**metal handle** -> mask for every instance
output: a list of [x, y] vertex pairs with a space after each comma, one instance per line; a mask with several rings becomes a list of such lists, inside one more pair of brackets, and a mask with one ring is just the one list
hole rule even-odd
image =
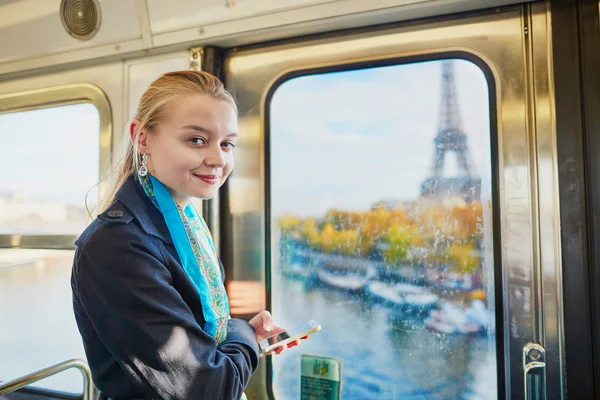
[[83, 400], [92, 400], [94, 397], [94, 393], [95, 389], [92, 383], [92, 379], [90, 370], [88, 366], [84, 361], [76, 359], [72, 359], [39, 370], [8, 381], [6, 381], [0, 384], [0, 395], [8, 394], [38, 381], [59, 373], [70, 368], [76, 368], [82, 372], [84, 383], [83, 396]]
[[[545, 350], [541, 345], [534, 343], [528, 343], [523, 349], [523, 374], [524, 372], [525, 393], [524, 400], [543, 400], [546, 398], [545, 367]], [[532, 383], [534, 380], [532, 375], [535, 375], [539, 376], [539, 391], [535, 391], [536, 387]], [[537, 396], [533, 394], [537, 392]]]

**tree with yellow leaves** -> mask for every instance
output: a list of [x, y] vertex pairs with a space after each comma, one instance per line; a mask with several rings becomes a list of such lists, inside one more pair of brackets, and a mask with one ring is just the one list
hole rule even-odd
[[421, 236], [417, 227], [409, 225], [396, 224], [391, 226], [388, 233], [385, 235], [384, 240], [386, 240], [389, 246], [384, 252], [384, 258], [387, 263], [394, 264], [404, 261], [409, 261], [409, 249], [413, 247], [420, 247], [423, 243]]
[[278, 221], [280, 229], [282, 236], [288, 235], [292, 235], [294, 233], [298, 232], [299, 228], [302, 223], [302, 219], [298, 217], [291, 214], [286, 214], [280, 217]]
[[454, 265], [458, 272], [467, 273], [472, 273], [480, 267], [480, 262], [477, 249], [472, 243], [465, 243], [453, 242], [447, 250], [448, 258]]

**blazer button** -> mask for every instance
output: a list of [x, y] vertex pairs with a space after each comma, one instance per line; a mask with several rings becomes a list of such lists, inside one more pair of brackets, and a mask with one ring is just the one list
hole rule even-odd
[[114, 210], [107, 212], [107, 216], [111, 218], [119, 218], [123, 216], [123, 211], [119, 210]]

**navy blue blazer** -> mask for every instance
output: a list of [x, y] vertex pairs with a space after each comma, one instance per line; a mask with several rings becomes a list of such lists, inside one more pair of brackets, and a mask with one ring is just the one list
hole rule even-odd
[[101, 398], [124, 399], [239, 399], [258, 365], [258, 348], [254, 330], [245, 320], [229, 319], [227, 337], [219, 346], [213, 337], [202, 330], [205, 322], [198, 292], [180, 264], [177, 253], [162, 215], [146, 195], [137, 179], [131, 176], [117, 193], [115, 202], [92, 222], [75, 243], [76, 249], [71, 280], [75, 318], [81, 335], [95, 385], [102, 393]]

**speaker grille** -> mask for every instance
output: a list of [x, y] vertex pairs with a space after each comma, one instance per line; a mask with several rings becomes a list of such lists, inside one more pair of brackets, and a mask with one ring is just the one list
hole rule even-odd
[[64, 27], [68, 34], [79, 40], [90, 40], [97, 32], [100, 25], [100, 8], [96, 0], [61, 0], [60, 11], [61, 20]]

